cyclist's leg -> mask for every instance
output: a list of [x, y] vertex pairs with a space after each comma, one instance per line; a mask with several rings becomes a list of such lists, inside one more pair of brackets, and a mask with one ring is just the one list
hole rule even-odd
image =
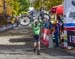
[[40, 39], [38, 35], [37, 46], [37, 54], [40, 55]]
[[35, 52], [37, 47], [36, 36], [35, 34], [34, 37], [34, 44], [33, 42], [34, 46], [34, 54]]

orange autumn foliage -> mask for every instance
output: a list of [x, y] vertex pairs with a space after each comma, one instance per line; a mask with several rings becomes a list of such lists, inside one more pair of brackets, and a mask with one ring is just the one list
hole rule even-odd
[[[11, 0], [5, 0], [6, 2], [6, 15], [11, 16], [12, 16], [12, 8], [9, 3]], [[2, 15], [4, 11], [3, 0], [0, 0], [0, 15]]]

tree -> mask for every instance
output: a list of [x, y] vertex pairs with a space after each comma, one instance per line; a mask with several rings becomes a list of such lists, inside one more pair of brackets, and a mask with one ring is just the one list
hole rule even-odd
[[19, 0], [13, 0], [12, 3], [13, 14], [17, 16], [18, 14], [19, 16], [20, 4], [18, 1]]
[[[2, 15], [4, 13], [10, 15], [12, 12], [11, 5], [10, 7], [9, 2], [12, 0], [0, 0], [0, 15]], [[6, 5], [5, 6], [5, 4], [6, 4]], [[5, 9], [5, 10], [4, 11], [4, 9]], [[11, 10], [10, 11], [10, 9], [11, 9]]]
[[27, 0], [18, 0], [20, 3], [20, 7], [21, 5], [20, 9], [21, 7], [20, 11], [28, 11], [29, 3], [29, 1]]
[[13, 10], [13, 14], [18, 15], [23, 12], [29, 11], [28, 10], [29, 4], [28, 0], [12, 0], [12, 1], [11, 5]]
[[3, 12], [3, 2], [4, 1], [0, 0], [0, 16]]
[[[36, 9], [41, 8], [39, 7], [44, 7], [47, 8], [48, 11], [51, 7], [61, 4], [62, 4], [62, 0], [36, 0], [34, 6]], [[42, 5], [43, 5], [44, 6], [42, 6]]]
[[[12, 13], [17, 16], [18, 15], [23, 12], [24, 12], [28, 11], [29, 5], [29, 0], [5, 0], [6, 5], [6, 13], [10, 15], [12, 14]], [[3, 3], [4, 0], [0, 0], [0, 14], [4, 13], [3, 12], [3, 6], [4, 8]]]

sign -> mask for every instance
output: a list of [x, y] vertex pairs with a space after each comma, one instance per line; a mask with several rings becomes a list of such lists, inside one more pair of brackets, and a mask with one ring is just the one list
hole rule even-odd
[[64, 0], [64, 17], [65, 15], [64, 20], [64, 26], [66, 30], [75, 30], [75, 0]]
[[68, 45], [73, 46], [75, 46], [75, 31], [69, 31], [67, 32], [68, 36]]

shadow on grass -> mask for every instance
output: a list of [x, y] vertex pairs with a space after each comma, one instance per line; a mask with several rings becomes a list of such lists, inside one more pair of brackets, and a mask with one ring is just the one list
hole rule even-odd
[[33, 38], [12, 38], [14, 39], [11, 39], [8, 41], [13, 43], [16, 42], [29, 42], [33, 40]]
[[[20, 42], [26, 42], [26, 44], [24, 45], [0, 45], [0, 54], [22, 54], [20, 55], [25, 54], [27, 55], [30, 54], [32, 55], [33, 53], [34, 55], [33, 50], [33, 46], [32, 48], [33, 44], [33, 38], [18, 38], [14, 39], [15, 38], [11, 39], [8, 41], [13, 43], [17, 42], [15, 43]], [[62, 57], [67, 56], [75, 56], [75, 55], [72, 55], [67, 53], [62, 50], [59, 49], [61, 48], [50, 48], [50, 49], [41, 44], [41, 52], [40, 50], [41, 54], [48, 54], [46, 55], [55, 56], [53, 57], [58, 56], [64, 56]], [[29, 54], [27, 54], [27, 53], [28, 53]]]

